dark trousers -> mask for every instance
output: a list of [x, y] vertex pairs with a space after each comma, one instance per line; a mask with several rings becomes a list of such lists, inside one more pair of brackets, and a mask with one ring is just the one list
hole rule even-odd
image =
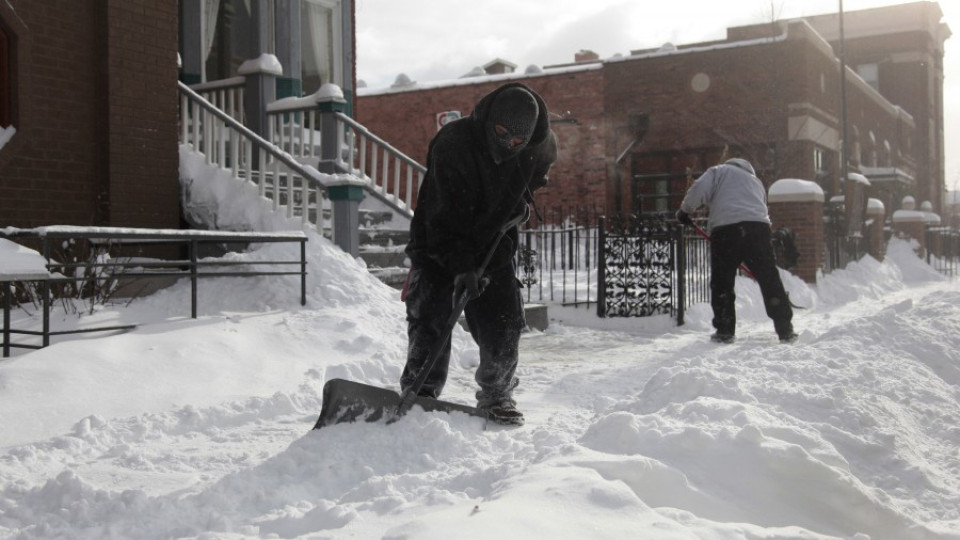
[[712, 323], [718, 333], [734, 335], [736, 323], [734, 284], [738, 267], [742, 262], [751, 271], [760, 287], [767, 315], [774, 321], [776, 331], [781, 337], [791, 334], [793, 312], [777, 268], [770, 240], [771, 236], [770, 226], [762, 222], [743, 222], [715, 228], [711, 233], [711, 301], [714, 317]]
[[[464, 311], [470, 332], [480, 351], [480, 364], [474, 377], [481, 389], [477, 392], [478, 406], [493, 405], [505, 400], [512, 401], [512, 392], [518, 382], [516, 373], [520, 335], [526, 325], [519, 285], [512, 264], [485, 274], [491, 281], [479, 297], [468, 302]], [[436, 347], [442, 347], [441, 352], [418, 394], [436, 398], [442, 391], [447, 377], [451, 346], [449, 338], [441, 343], [441, 336], [453, 308], [453, 277], [437, 269], [416, 268], [411, 271], [406, 301], [408, 328], [408, 352], [407, 361], [400, 380], [401, 388], [405, 390], [412, 384]]]

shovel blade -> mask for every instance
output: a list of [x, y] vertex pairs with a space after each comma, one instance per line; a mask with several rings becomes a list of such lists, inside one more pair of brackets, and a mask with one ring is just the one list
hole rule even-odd
[[[323, 390], [323, 399], [320, 415], [313, 429], [318, 429], [330, 425], [361, 420], [368, 422], [375, 422], [385, 418], [392, 418], [398, 409], [401, 401], [400, 395], [395, 391], [342, 379], [331, 379], [325, 383]], [[417, 397], [414, 404], [429, 412], [461, 412], [485, 419], [485, 414], [477, 408], [461, 404], [442, 401], [426, 397]]]

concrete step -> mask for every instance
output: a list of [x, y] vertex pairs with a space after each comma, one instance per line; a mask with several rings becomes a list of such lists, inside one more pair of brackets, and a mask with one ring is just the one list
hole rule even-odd
[[403, 250], [403, 246], [393, 247], [367, 246], [361, 245], [358, 254], [366, 263], [371, 270], [375, 268], [383, 269], [397, 267], [408, 267], [407, 257]]
[[393, 218], [393, 212], [386, 210], [371, 210], [361, 208], [359, 211], [359, 222], [362, 227], [367, 227], [372, 228], [391, 222]]
[[366, 246], [405, 246], [409, 240], [409, 230], [384, 229], [365, 227], [359, 228], [359, 240], [361, 247]]

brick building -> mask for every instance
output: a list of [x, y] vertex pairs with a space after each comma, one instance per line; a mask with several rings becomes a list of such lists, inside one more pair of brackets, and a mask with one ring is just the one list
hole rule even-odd
[[[388, 90], [362, 89], [358, 94], [356, 115], [359, 121], [422, 163], [429, 140], [438, 128], [438, 114], [453, 111], [468, 115], [478, 98], [504, 82], [520, 80], [541, 94], [549, 105], [561, 147], [561, 158], [551, 175], [551, 185], [538, 194], [538, 203], [545, 207], [593, 206], [608, 212], [658, 212], [676, 209], [689, 181], [726, 155], [750, 159], [767, 185], [780, 178], [808, 179], [818, 183], [829, 198], [846, 192], [841, 180], [842, 118], [847, 117], [848, 173], [860, 173], [872, 181], [867, 195], [895, 211], [904, 195], [913, 194], [938, 206], [943, 189], [942, 84], [943, 41], [950, 36], [936, 2], [914, 3], [846, 13], [845, 23], [851, 30], [845, 88], [841, 83], [839, 54], [831, 47], [828, 16], [730, 28], [726, 40], [640, 51], [602, 61], [588, 51], [578, 51], [575, 63], [426, 84], [412, 83], [403, 76]], [[874, 63], [879, 67], [878, 80], [871, 78]]]
[[17, 130], [0, 149], [0, 224], [25, 227], [54, 224], [109, 224], [121, 226], [178, 227], [180, 218], [179, 203], [177, 136], [177, 3], [148, 0], [118, 0], [90, 2], [11, 0], [0, 2], [0, 103], [0, 128]]
[[[167, 228], [181, 228], [178, 137], [178, 80], [194, 85], [215, 84], [237, 78], [239, 65], [271, 50], [284, 67], [267, 99], [313, 93], [324, 83], [335, 83], [346, 93], [348, 110], [352, 107], [354, 31], [352, 0], [283, 0], [253, 3], [242, 0], [98, 0], [84, 3], [64, 0], [0, 0], [0, 225], [26, 228], [51, 224]], [[260, 112], [267, 103], [250, 100]]]

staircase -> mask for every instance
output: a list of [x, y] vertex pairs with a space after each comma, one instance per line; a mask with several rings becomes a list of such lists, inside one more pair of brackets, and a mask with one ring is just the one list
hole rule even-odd
[[409, 265], [404, 250], [409, 238], [409, 228], [399, 228], [393, 224], [394, 213], [383, 211], [360, 210], [360, 238], [359, 255], [366, 263], [370, 272], [383, 282], [399, 290], [404, 284], [409, 269]]
[[[261, 137], [242, 124], [242, 110], [235, 106], [243, 100], [243, 78], [203, 85], [199, 93], [181, 83], [181, 125], [180, 142], [203, 156], [207, 163], [228, 172], [236, 181], [272, 204], [274, 212], [288, 219], [299, 219], [304, 226], [311, 226], [345, 250], [363, 258], [372, 273], [391, 286], [401, 287], [406, 278], [407, 266], [403, 249], [407, 243], [412, 199], [422, 179], [424, 168], [339, 111], [337, 95], [322, 92], [306, 98], [289, 98], [272, 103], [267, 110], [267, 137]], [[362, 190], [363, 196], [358, 198], [350, 189]], [[203, 220], [209, 226], [218, 226], [215, 220]], [[347, 189], [346, 199], [336, 197]]]

